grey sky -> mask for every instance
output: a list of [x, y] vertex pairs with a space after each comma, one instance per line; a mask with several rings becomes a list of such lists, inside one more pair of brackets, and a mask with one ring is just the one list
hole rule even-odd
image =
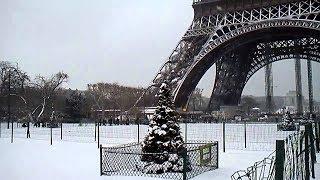
[[[49, 75], [62, 70], [70, 74], [69, 88], [85, 89], [87, 84], [101, 81], [110, 82], [116, 82], [132, 86], [147, 86], [153, 78], [158, 69], [171, 52], [190, 24], [193, 17], [193, 10], [191, 6], [191, 0], [160, 0], [156, 1], [144, 0], [135, 1], [129, 0], [67, 0], [57, 0], [53, 1], [45, 0], [0, 0], [0, 59], [18, 62], [20, 66], [32, 76], [38, 74]], [[293, 61], [287, 61], [274, 64], [275, 95], [282, 95], [294, 87], [294, 72]], [[264, 78], [262, 69], [249, 82], [243, 94], [264, 95]], [[214, 74], [212, 69], [200, 82], [199, 87], [205, 89], [207, 96], [211, 90]], [[314, 72], [314, 83], [316, 98], [320, 98], [319, 72]], [[314, 63], [314, 70], [320, 69], [319, 65]]]

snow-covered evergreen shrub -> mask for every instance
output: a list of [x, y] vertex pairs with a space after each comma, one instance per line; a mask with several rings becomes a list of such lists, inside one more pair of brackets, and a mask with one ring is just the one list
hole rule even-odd
[[279, 124], [278, 125], [278, 130], [287, 131], [293, 131], [297, 129], [294, 123], [293, 119], [288, 111], [286, 114], [285, 112], [285, 114], [282, 119], [283, 119], [283, 122]]
[[301, 119], [299, 121], [299, 125], [305, 125], [310, 123], [314, 123], [316, 118], [317, 117], [313, 114], [309, 114], [309, 116], [305, 116]]
[[[142, 144], [142, 152], [144, 153], [141, 159], [143, 162], [147, 162], [147, 165], [145, 165], [143, 170], [147, 173], [153, 173], [176, 172], [182, 172], [183, 168], [183, 161], [182, 154], [187, 150], [182, 137], [179, 124], [177, 122], [177, 117], [172, 100], [171, 93], [167, 83], [163, 83], [157, 95], [159, 99], [158, 104], [153, 119], [149, 123], [148, 133], [145, 138]], [[188, 162], [187, 168], [190, 169]]]

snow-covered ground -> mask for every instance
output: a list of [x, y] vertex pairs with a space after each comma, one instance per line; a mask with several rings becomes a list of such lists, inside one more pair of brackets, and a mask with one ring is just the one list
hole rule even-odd
[[[67, 142], [55, 141], [51, 147], [47, 141], [28, 139], [16, 139], [12, 145], [9, 138], [2, 138], [0, 141], [0, 179], [3, 180], [85, 180], [119, 179], [123, 180], [130, 179], [153, 179], [151, 178], [138, 177], [102, 176], [99, 175], [99, 151], [96, 145], [91, 143], [85, 143]], [[229, 179], [232, 174], [237, 170], [244, 169], [251, 165], [256, 161], [261, 160], [269, 154], [269, 151], [245, 151], [231, 150], [226, 153], [220, 153], [219, 165], [219, 169], [209, 172], [203, 174], [194, 178], [195, 180], [199, 179], [203, 180], [210, 179], [222, 180]]]
[[[94, 140], [94, 124], [89, 124], [80, 126], [77, 124], [67, 124], [63, 126], [63, 141], [60, 140], [60, 128], [53, 129], [53, 145], [50, 146], [50, 128], [31, 128], [31, 139], [26, 139], [25, 128], [18, 128], [14, 125], [14, 143], [10, 143], [11, 130], [6, 129], [5, 124], [1, 124], [0, 152], [0, 180], [74, 180], [119, 179], [123, 180], [136, 179], [152, 179], [141, 177], [119, 177], [100, 176], [99, 171], [99, 151]], [[277, 132], [275, 124], [248, 124], [246, 128], [247, 130], [247, 149], [244, 148], [244, 124], [226, 124], [226, 153], [222, 153], [222, 124], [188, 124], [187, 140], [215, 140], [219, 141], [220, 152], [219, 153], [219, 169], [205, 173], [194, 178], [195, 180], [199, 179], [211, 179], [222, 180], [229, 179], [234, 172], [240, 170], [244, 170], [255, 162], [263, 159], [269, 155], [274, 149], [275, 139], [283, 139], [287, 136], [289, 132]], [[102, 126], [100, 130], [101, 143], [106, 146], [131, 142], [136, 142], [138, 129], [136, 125], [122, 125], [120, 126]], [[139, 126], [140, 140], [145, 136], [147, 126]], [[319, 162], [316, 166], [317, 179], [320, 179], [320, 166]], [[185, 136], [185, 126], [181, 123], [181, 128]], [[318, 153], [318, 162], [320, 161]]]
[[317, 164], [315, 164], [315, 175], [316, 179], [320, 179], [320, 155], [318, 152], [317, 157]]

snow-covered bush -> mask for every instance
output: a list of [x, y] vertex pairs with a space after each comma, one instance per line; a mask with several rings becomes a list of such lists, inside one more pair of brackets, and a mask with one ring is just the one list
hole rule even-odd
[[294, 121], [290, 114], [290, 112], [289, 112], [285, 113], [285, 114], [282, 119], [283, 119], [283, 122], [279, 124], [278, 125], [278, 130], [287, 131], [295, 131], [296, 129], [296, 124], [295, 126]]
[[[176, 111], [174, 110], [174, 106], [172, 100], [171, 93], [167, 83], [163, 83], [160, 88], [159, 92], [157, 95], [159, 99], [158, 104], [153, 119], [149, 123], [148, 133], [145, 138], [142, 144], [142, 150], [143, 154], [141, 160], [148, 163], [144, 168], [145, 173], [153, 173], [176, 172], [182, 172], [183, 168], [183, 160], [182, 156], [186, 149], [183, 139], [181, 135], [180, 127], [177, 121]], [[187, 169], [190, 169], [189, 164]]]
[[309, 116], [305, 116], [301, 119], [299, 121], [299, 125], [305, 125], [310, 123], [314, 123], [316, 119], [315, 115], [313, 114], [309, 114]]

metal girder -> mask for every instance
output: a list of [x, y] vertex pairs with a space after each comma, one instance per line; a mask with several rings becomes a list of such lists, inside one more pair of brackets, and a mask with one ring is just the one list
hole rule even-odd
[[[198, 66], [205, 57], [215, 50], [225, 45], [229, 44], [231, 40], [261, 30], [268, 30], [271, 28], [300, 28], [318, 31], [320, 30], [320, 0], [302, 0], [304, 1], [287, 3], [265, 7], [250, 9], [246, 9], [239, 11], [216, 14], [195, 18], [187, 31], [169, 57], [162, 66], [145, 93], [155, 93], [162, 82], [170, 82], [173, 90], [174, 101], [179, 107], [186, 103], [188, 97], [192, 91], [197, 80], [188, 81], [193, 78], [189, 77], [194, 68]], [[277, 50], [277, 54], [271, 55], [267, 58], [261, 48], [257, 56], [259, 58], [252, 60], [245, 82], [265, 63], [273, 62], [279, 60], [295, 57], [295, 55], [290, 53], [285, 53], [285, 49], [289, 48], [292, 39], [288, 39], [278, 44], [274, 43], [271, 47]], [[300, 55], [301, 59], [308, 58], [318, 61], [319, 49], [319, 45], [309, 46], [312, 42], [308, 41], [304, 50]], [[319, 42], [316, 36], [314, 44]], [[218, 59], [213, 60], [215, 63], [220, 57], [214, 57]], [[182, 100], [180, 96], [185, 96]], [[281, 46], [283, 44], [288, 46]], [[189, 89], [185, 89], [187, 86]]]
[[292, 40], [287, 40], [275, 41], [263, 43], [259, 43], [255, 49], [249, 51], [254, 51], [254, 55], [250, 65], [251, 67], [247, 77], [246, 82], [260, 69], [268, 64], [279, 60], [288, 59], [296, 59], [294, 58], [303, 59], [309, 59], [313, 61], [316, 61], [320, 63], [320, 40], [315, 38], [299, 38]]
[[204, 16], [194, 19], [191, 25], [185, 34], [183, 38], [187, 38], [195, 36], [214, 34], [218, 37], [219, 33], [224, 34], [231, 31], [244, 25], [258, 22], [279, 19], [309, 19], [314, 20], [314, 16], [311, 14], [318, 14], [320, 11], [319, 0], [303, 0], [305, 1], [287, 3], [273, 6], [232, 12], [228, 12], [223, 14], [213, 14], [209, 16]]
[[[240, 92], [242, 92], [243, 87], [252, 76], [256, 72], [260, 69], [264, 67], [268, 67], [273, 62], [281, 60], [288, 59], [298, 58], [300, 63], [300, 59], [309, 59], [320, 63], [320, 54], [318, 53], [320, 49], [319, 41], [312, 38], [296, 38], [298, 39], [287, 41], [276, 41], [259, 43], [254, 46], [248, 47], [243, 47], [242, 50], [247, 52], [249, 56], [245, 59], [240, 66], [247, 68], [244, 70], [240, 70], [239, 72], [235, 72], [226, 68], [221, 69], [223, 70], [218, 69], [220, 63], [216, 63], [217, 67], [217, 72], [216, 76], [221, 76], [218, 72], [222, 71], [226, 71], [225, 74], [229, 73], [230, 77], [234, 77], [241, 72], [246, 73], [245, 81], [243, 81], [238, 77], [237, 82], [238, 86], [232, 88], [235, 90], [240, 88]], [[271, 112], [274, 105], [272, 98], [273, 94], [272, 75], [270, 67], [266, 69], [266, 77], [265, 81], [266, 85], [266, 109]], [[219, 97], [223, 97], [225, 93], [221, 90], [218, 89], [222, 87], [220, 87], [215, 84], [212, 96], [211, 96], [207, 111], [210, 111], [219, 109], [218, 105], [228, 105], [219, 101]], [[236, 96], [232, 97], [237, 100], [241, 98], [241, 93]], [[231, 59], [235, 64], [239, 61], [235, 58]], [[224, 77], [222, 78], [228, 81], [228, 77]], [[216, 78], [216, 82], [219, 82], [219, 78]], [[237, 51], [232, 53], [237, 54]], [[237, 106], [237, 103], [232, 104]], [[228, 88], [224, 87], [226, 91]], [[284, 51], [283, 48], [287, 48]]]

